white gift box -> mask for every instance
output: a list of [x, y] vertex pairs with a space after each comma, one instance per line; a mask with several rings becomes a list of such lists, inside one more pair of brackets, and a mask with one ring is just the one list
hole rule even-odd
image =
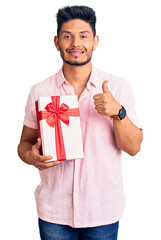
[[53, 157], [52, 161], [56, 161], [77, 159], [84, 158], [83, 149], [80, 121], [79, 111], [78, 104], [77, 95], [69, 95], [67, 96], [62, 96], [40, 97], [36, 103], [36, 109], [38, 130], [39, 136], [42, 140], [42, 152], [44, 156], [52, 155]]

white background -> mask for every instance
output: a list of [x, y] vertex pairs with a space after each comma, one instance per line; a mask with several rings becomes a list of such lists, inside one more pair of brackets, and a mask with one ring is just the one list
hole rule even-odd
[[3, 240], [11, 239], [22, 240], [39, 240], [36, 208], [34, 196], [34, 191], [39, 182], [39, 175], [37, 169], [22, 162], [17, 155], [17, 150], [22, 128], [26, 100], [31, 86], [49, 77], [59, 70], [62, 64], [61, 59], [53, 43], [53, 38], [56, 33], [56, 21], [55, 16], [59, 8], [66, 5], [83, 4], [94, 8], [97, 16], [97, 33], [100, 38], [100, 43], [93, 57], [93, 63], [97, 68], [128, 80], [133, 87], [136, 100], [136, 110], [144, 130], [144, 138], [141, 151], [134, 158], [124, 153], [122, 154], [124, 185], [127, 199], [125, 212], [120, 222], [119, 240], [142, 240], [161, 239], [160, 225], [161, 205], [160, 189], [161, 183], [161, 162], [160, 152], [161, 144], [160, 139], [161, 129], [160, 86], [161, 74], [160, 70], [161, 60], [161, 41], [160, 28], [161, 18], [159, 0], [137, 0], [133, 1], [123, 0], [90, 1], [62, 0], [57, 1], [51, 0], [41, 1], [43, 0], [13, 1], [9, 0], [0, 3], [0, 21], [1, 25], [0, 32], [0, 76], [1, 92], [0, 96], [1, 116], [0, 123], [1, 141], [0, 208], [0, 227]]

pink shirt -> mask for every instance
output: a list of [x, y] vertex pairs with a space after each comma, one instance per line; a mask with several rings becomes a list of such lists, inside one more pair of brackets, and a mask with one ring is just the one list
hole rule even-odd
[[[84, 159], [80, 159], [67, 161], [63, 161], [58, 165], [40, 172], [41, 181], [35, 192], [38, 216], [45, 221], [61, 224], [69, 225], [73, 227], [91, 227], [113, 223], [119, 220], [123, 212], [125, 204], [125, 197], [123, 187], [121, 163], [121, 152], [116, 145], [113, 125], [113, 121], [108, 117], [98, 114], [95, 109], [93, 97], [95, 94], [102, 93], [102, 83], [108, 79], [108, 87], [111, 92], [117, 101], [126, 108], [128, 117], [137, 127], [141, 127], [137, 119], [134, 107], [134, 97], [131, 87], [127, 81], [98, 70], [93, 66], [90, 78], [84, 91], [79, 98], [79, 103], [81, 127], [83, 141]], [[33, 128], [37, 128], [35, 108], [35, 102], [40, 96], [69, 95], [75, 95], [74, 90], [71, 84], [65, 78], [61, 69], [58, 73], [39, 83], [32, 87], [27, 101], [24, 125]]]

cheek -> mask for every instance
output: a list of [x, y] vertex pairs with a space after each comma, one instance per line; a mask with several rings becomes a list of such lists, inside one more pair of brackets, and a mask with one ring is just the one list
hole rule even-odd
[[66, 42], [60, 41], [58, 43], [59, 46], [62, 51], [66, 51], [65, 50], [68, 46]]
[[93, 51], [94, 45], [94, 44], [90, 42], [91, 43], [88, 43], [84, 44], [84, 46], [87, 50], [89, 52]]

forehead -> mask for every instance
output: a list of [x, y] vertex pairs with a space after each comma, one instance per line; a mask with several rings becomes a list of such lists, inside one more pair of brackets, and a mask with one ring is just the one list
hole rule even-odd
[[61, 32], [66, 31], [73, 32], [77, 33], [76, 32], [88, 31], [92, 33], [92, 29], [89, 23], [86, 22], [80, 19], [72, 19], [74, 20], [70, 20], [64, 23], [63, 24], [60, 31]]

